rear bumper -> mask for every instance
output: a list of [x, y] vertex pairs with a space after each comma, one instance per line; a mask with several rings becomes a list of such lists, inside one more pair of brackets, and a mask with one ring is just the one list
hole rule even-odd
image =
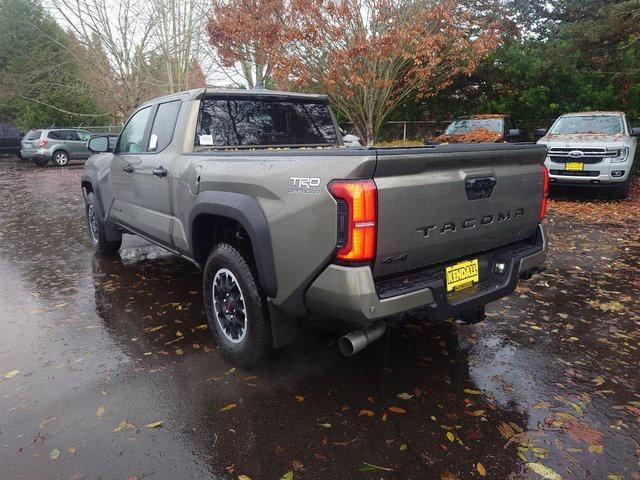
[[[429, 321], [437, 322], [499, 299], [513, 292], [520, 276], [525, 276], [543, 264], [547, 255], [547, 243], [544, 228], [540, 226], [534, 242], [522, 242], [473, 256], [479, 259], [481, 282], [473, 287], [457, 292], [446, 293], [444, 265], [389, 279], [375, 280], [370, 267], [348, 267], [332, 265], [325, 269], [307, 291], [306, 304], [311, 313], [330, 316], [352, 322], [365, 323], [399, 315], [423, 311]], [[506, 264], [505, 274], [499, 275], [493, 271], [493, 264], [498, 261]]]
[[51, 160], [51, 155], [43, 149], [27, 149], [21, 148], [20, 152], [23, 159], [28, 160], [44, 159]]

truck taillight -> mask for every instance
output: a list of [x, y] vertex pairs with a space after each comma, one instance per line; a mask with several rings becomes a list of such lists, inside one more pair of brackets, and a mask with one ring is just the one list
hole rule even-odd
[[38, 141], [38, 144], [37, 144], [39, 148], [44, 148], [48, 143], [48, 139], [44, 138]]
[[365, 262], [373, 260], [375, 256], [377, 229], [377, 188], [373, 180], [343, 180], [330, 182], [328, 189], [337, 201], [338, 207], [337, 260], [353, 262]]
[[540, 221], [544, 220], [547, 211], [549, 191], [549, 173], [548, 168], [544, 165], [542, 165], [543, 181], [543, 194], [541, 206], [540, 211]]

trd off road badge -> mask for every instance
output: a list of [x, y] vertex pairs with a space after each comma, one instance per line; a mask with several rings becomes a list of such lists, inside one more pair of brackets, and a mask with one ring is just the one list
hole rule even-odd
[[289, 182], [288, 192], [291, 193], [314, 194], [320, 193], [320, 178], [310, 177], [290, 177]]

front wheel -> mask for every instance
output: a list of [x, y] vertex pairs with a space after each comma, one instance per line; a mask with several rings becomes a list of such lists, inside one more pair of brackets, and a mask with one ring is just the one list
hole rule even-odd
[[122, 233], [106, 224], [102, 218], [99, 210], [96, 197], [93, 192], [89, 192], [87, 198], [85, 206], [89, 238], [94, 248], [98, 253], [107, 255], [115, 253], [120, 249], [122, 241]]
[[203, 294], [208, 323], [218, 343], [228, 357], [235, 363], [244, 367], [254, 367], [268, 362], [273, 356], [273, 344], [270, 321], [265, 296], [258, 282], [257, 277], [246, 258], [233, 246], [225, 243], [215, 246], [208, 258], [204, 271], [203, 284]]

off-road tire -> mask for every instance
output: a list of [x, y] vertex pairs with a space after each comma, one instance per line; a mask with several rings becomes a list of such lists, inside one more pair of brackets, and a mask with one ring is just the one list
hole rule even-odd
[[63, 150], [58, 150], [53, 153], [52, 158], [54, 165], [58, 166], [59, 167], [64, 167], [69, 165], [70, 159], [69, 153]]
[[[230, 244], [222, 243], [215, 246], [209, 256], [204, 269], [203, 282], [203, 295], [208, 324], [218, 344], [226, 355], [237, 365], [249, 368], [258, 366], [269, 362], [274, 356], [272, 332], [266, 298], [258, 281], [258, 277], [250, 261], [240, 251]], [[242, 296], [245, 313], [245, 325], [246, 331], [244, 337], [233, 342], [224, 330], [217, 316], [214, 301], [214, 281], [219, 273], [225, 271], [230, 271], [238, 285]]]
[[104, 255], [110, 255], [115, 253], [120, 249], [122, 242], [122, 233], [114, 228], [106, 224], [102, 218], [96, 196], [93, 192], [88, 192], [85, 209], [89, 239], [97, 253]]

